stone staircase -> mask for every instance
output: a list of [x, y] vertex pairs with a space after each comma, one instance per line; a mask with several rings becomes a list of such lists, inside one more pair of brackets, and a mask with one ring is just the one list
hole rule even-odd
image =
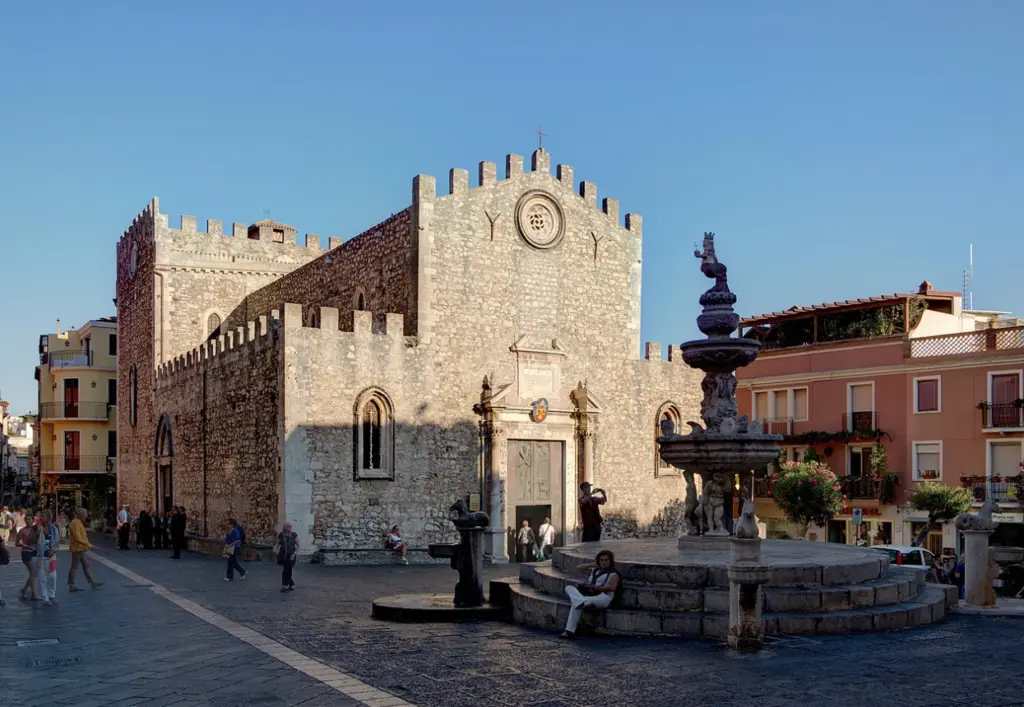
[[[873, 568], [841, 567], [827, 573], [822, 567], [782, 567], [764, 589], [764, 617], [766, 635], [861, 632], [908, 628], [939, 622], [957, 603], [956, 587], [926, 584], [924, 570], [891, 567], [884, 555]], [[585, 612], [580, 625], [607, 634], [726, 637], [728, 623], [729, 583], [720, 568], [709, 568], [702, 575], [697, 567], [660, 567], [649, 564], [618, 563], [625, 582], [618, 606], [603, 612]], [[574, 568], [590, 558], [571, 547], [557, 549], [552, 562], [521, 564], [519, 577], [491, 582], [491, 599], [506, 602], [516, 623], [547, 629], [562, 629], [570, 611], [564, 588], [584, 579]]]

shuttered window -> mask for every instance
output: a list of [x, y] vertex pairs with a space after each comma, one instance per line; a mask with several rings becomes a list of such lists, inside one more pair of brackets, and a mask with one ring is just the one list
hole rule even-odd
[[917, 385], [917, 412], [937, 412], [939, 409], [939, 379], [922, 379], [916, 381]]

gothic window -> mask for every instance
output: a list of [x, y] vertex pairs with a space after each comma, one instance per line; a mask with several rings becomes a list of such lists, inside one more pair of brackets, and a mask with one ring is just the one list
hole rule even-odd
[[[663, 435], [663, 421], [671, 424], [669, 431], [675, 434], [681, 434], [681, 416], [678, 406], [671, 402], [666, 402], [659, 409], [655, 421], [655, 441]], [[676, 476], [680, 475], [680, 470], [670, 465], [662, 459], [659, 450], [659, 445], [655, 442], [655, 476]]]
[[216, 313], [211, 313], [207, 319], [207, 324], [206, 328], [207, 340], [216, 339], [221, 335], [221, 327], [222, 321], [220, 316]]
[[131, 365], [129, 377], [129, 424], [134, 427], [137, 423], [137, 407], [138, 403], [137, 396], [137, 373], [136, 364]]
[[355, 442], [355, 479], [394, 479], [394, 415], [392, 403], [383, 390], [372, 388], [363, 392], [356, 401], [354, 434]]
[[136, 274], [138, 266], [138, 242], [132, 241], [130, 246], [129, 259], [129, 276], [133, 276]]
[[307, 308], [304, 325], [305, 327], [314, 328], [320, 328], [321, 322], [321, 318], [320, 307], [316, 306], [312, 306]]
[[354, 300], [355, 309], [359, 311], [365, 311], [366, 307], [366, 299], [364, 294], [361, 290], [357, 290]]

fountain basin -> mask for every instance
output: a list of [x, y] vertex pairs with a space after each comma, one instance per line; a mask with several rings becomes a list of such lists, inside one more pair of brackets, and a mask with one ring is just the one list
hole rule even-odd
[[741, 338], [711, 338], [686, 342], [681, 345], [684, 361], [692, 367], [713, 373], [733, 373], [737, 368], [746, 366], [756, 359], [761, 347], [757, 340]]
[[738, 473], [759, 469], [776, 460], [779, 454], [779, 442], [783, 439], [781, 435], [769, 434], [731, 434], [700, 433], [688, 436], [675, 435], [658, 439], [661, 457], [672, 466], [699, 473], [711, 473], [715, 472]]

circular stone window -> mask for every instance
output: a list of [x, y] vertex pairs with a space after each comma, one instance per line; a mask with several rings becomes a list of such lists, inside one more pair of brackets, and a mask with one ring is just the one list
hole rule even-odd
[[138, 246], [136, 241], [132, 241], [129, 256], [129, 275], [133, 277], [136, 273], [138, 265]]
[[536, 248], [545, 249], [558, 245], [564, 234], [564, 219], [561, 207], [550, 195], [539, 191], [525, 193], [519, 201], [516, 208], [516, 221], [519, 232], [525, 241]]

